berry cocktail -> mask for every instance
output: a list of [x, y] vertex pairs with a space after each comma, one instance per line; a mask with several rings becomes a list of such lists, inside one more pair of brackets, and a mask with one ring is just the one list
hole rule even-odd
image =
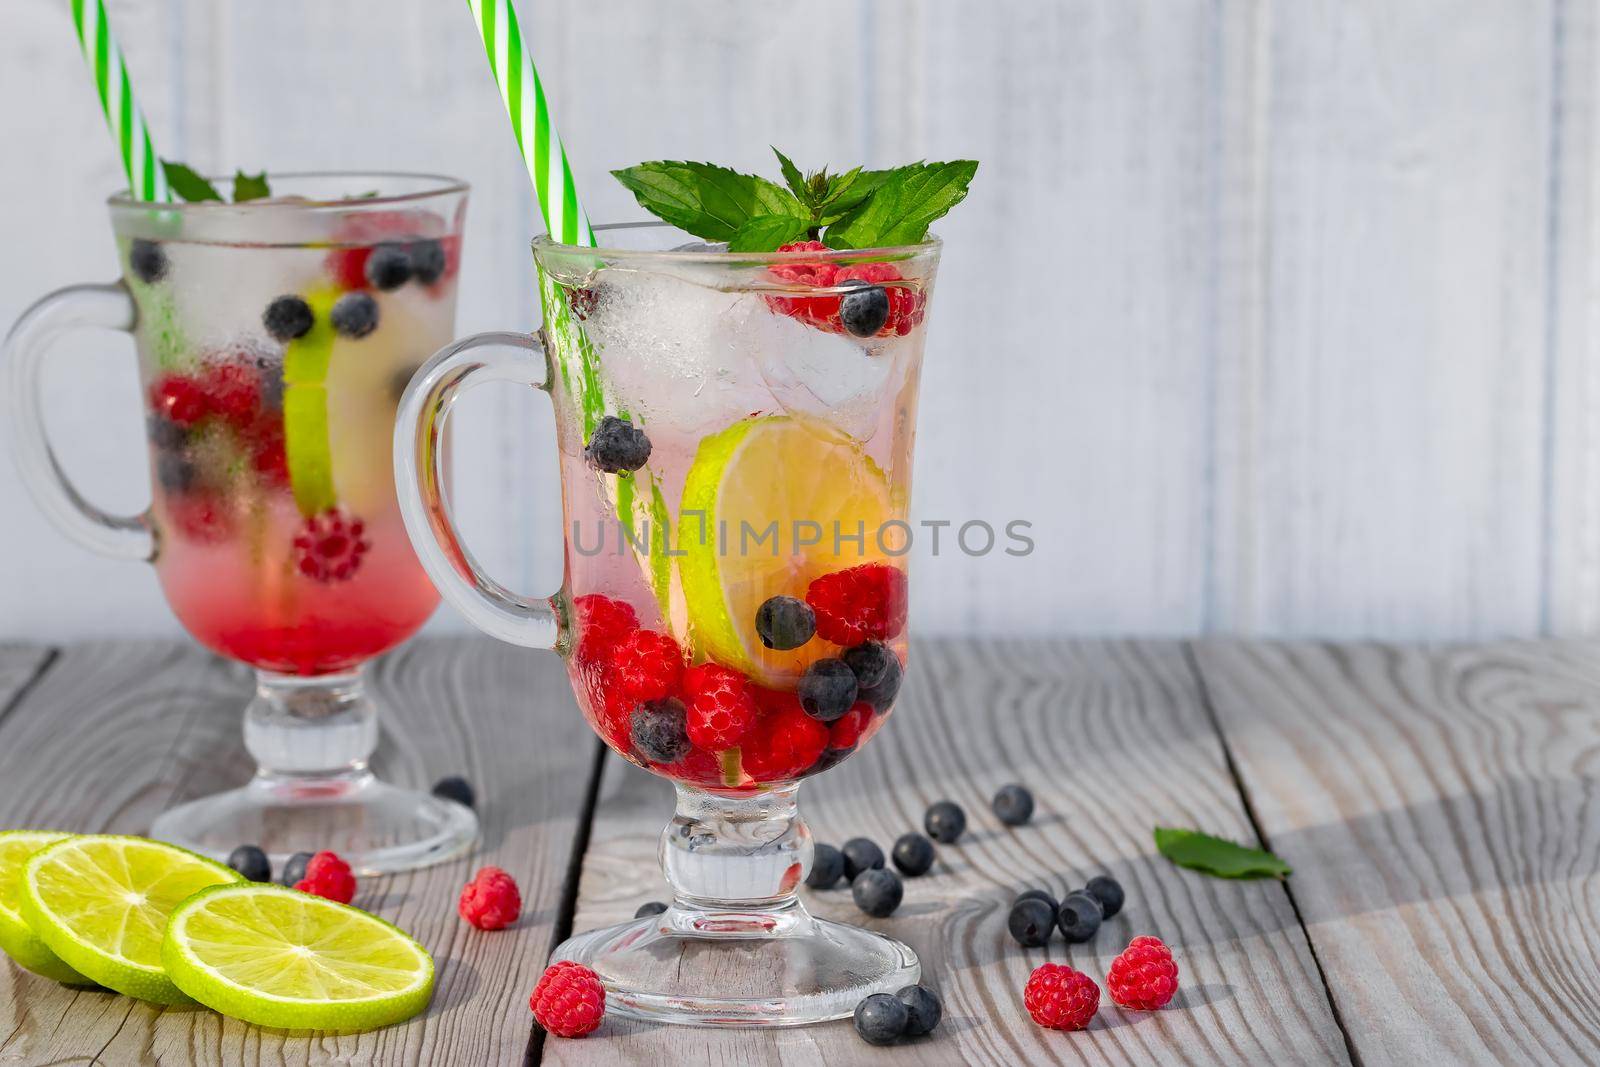
[[31, 383], [15, 392], [24, 458], [35, 457], [31, 480], [49, 511], [90, 544], [151, 559], [174, 614], [201, 644], [258, 670], [258, 695], [247, 711], [244, 737], [260, 768], [250, 786], [170, 810], [155, 823], [156, 836], [219, 857], [248, 842], [279, 856], [333, 847], [365, 871], [400, 869], [452, 855], [472, 842], [476, 822], [463, 807], [386, 786], [365, 767], [376, 742], [375, 709], [359, 685], [359, 667], [417, 631], [438, 599], [405, 534], [394, 491], [391, 441], [397, 403], [411, 372], [452, 334], [465, 187], [449, 179], [394, 175], [275, 176], [271, 195], [245, 201], [155, 205], [114, 197], [111, 206], [123, 283], [64, 291], [29, 313], [12, 337], [13, 374], [28, 377], [50, 334], [68, 321], [127, 328], [137, 341], [153, 491], [151, 511], [130, 521], [59, 508], [61, 499], [83, 503], [62, 483], [35, 424]]

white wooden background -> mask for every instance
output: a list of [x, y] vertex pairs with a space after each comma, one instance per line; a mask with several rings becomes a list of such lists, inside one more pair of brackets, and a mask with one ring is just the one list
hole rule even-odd
[[[592, 214], [602, 221], [639, 214], [607, 169], [665, 155], [771, 169], [770, 142], [809, 166], [971, 156], [983, 162], [971, 199], [940, 227], [947, 243], [929, 345], [914, 507], [921, 518], [1032, 520], [1038, 549], [1030, 558], [918, 558], [914, 602], [922, 630], [1313, 634], [1448, 637], [1595, 630], [1600, 622], [1600, 147], [1600, 13], [1592, 0], [861, 0], [519, 0], [525, 27]], [[444, 169], [474, 183], [459, 328], [530, 328], [536, 315], [526, 243], [534, 227], [528, 188], [461, 0], [109, 0], [162, 150], [204, 167]], [[5, 0], [0, 23], [0, 323], [54, 285], [110, 277], [116, 266], [101, 199], [119, 177], [65, 14], [66, 0]], [[148, 569], [93, 558], [52, 535], [3, 462], [0, 477], [0, 639], [176, 631]], [[515, 584], [546, 590], [560, 575], [548, 417], [536, 396], [474, 397], [461, 490], [472, 541]], [[131, 357], [122, 342], [64, 348], [50, 392], [63, 453], [96, 498], [132, 510], [145, 499]]]

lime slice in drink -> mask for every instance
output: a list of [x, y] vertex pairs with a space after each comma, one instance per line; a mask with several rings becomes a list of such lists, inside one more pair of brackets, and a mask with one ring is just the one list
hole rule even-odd
[[60, 831], [0, 831], [0, 948], [21, 966], [35, 973], [68, 984], [93, 984], [62, 961], [33, 931], [22, 916], [22, 877], [25, 864], [30, 856], [46, 846], [70, 836]]
[[764, 648], [753, 623], [759, 606], [770, 596], [787, 595], [803, 599], [811, 581], [824, 574], [884, 557], [877, 539], [884, 522], [894, 517], [889, 484], [882, 469], [849, 436], [817, 420], [775, 416], [741, 421], [701, 441], [685, 482], [675, 545], [691, 633], [701, 652], [771, 688], [793, 688], [806, 665], [834, 649], [819, 637], [789, 652]]
[[22, 882], [22, 915], [43, 942], [68, 965], [94, 982], [132, 997], [162, 1004], [189, 1003], [189, 999], [174, 985], [161, 965], [160, 948], [169, 913], [180, 901], [209, 886], [240, 881], [242, 876], [229, 868], [175, 846], [139, 838], [108, 835], [67, 837], [38, 851], [26, 861]]
[[258, 882], [210, 888], [181, 903], [171, 916], [161, 954], [168, 972], [183, 991], [217, 1012], [258, 1025], [297, 1030], [364, 1031], [405, 1020], [427, 1007], [434, 984], [434, 966], [426, 949], [399, 929], [365, 912], [312, 895]]
[[285, 452], [292, 494], [302, 515], [316, 515], [337, 504], [330, 441], [327, 382], [336, 336], [330, 313], [339, 292], [326, 286], [307, 293], [304, 298], [314, 314], [309, 332], [287, 344], [283, 366], [283, 408]]

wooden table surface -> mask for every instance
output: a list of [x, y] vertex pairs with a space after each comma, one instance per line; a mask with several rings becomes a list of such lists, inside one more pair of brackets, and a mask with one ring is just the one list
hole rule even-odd
[[[408, 1024], [356, 1037], [265, 1032], [200, 1009], [161, 1009], [107, 993], [74, 991], [0, 964], [0, 1064], [658, 1064], [985, 1064], [1594, 1063], [1600, 1060], [1600, 661], [1592, 645], [1533, 643], [1470, 647], [1119, 641], [935, 641], [920, 643], [898, 715], [866, 752], [803, 788], [803, 807], [819, 841], [868, 835], [886, 846], [942, 797], [965, 805], [971, 826], [887, 920], [864, 919], [843, 892], [805, 893], [814, 911], [888, 931], [914, 945], [945, 1004], [945, 1021], [931, 1040], [872, 1050], [844, 1023], [772, 1033], [695, 1031], [612, 1019], [586, 1041], [546, 1040], [531, 1027], [525, 998], [557, 939], [623, 917], [666, 891], [655, 860], [656, 839], [670, 812], [670, 788], [605, 753], [580, 719], [556, 658], [466, 638], [418, 642], [377, 663], [372, 682], [386, 709], [379, 771], [411, 785], [462, 772], [477, 785], [485, 836], [477, 855], [420, 873], [365, 881], [356, 902], [412, 931], [435, 954], [440, 981], [430, 1010]], [[244, 781], [251, 769], [238, 735], [248, 673], [183, 643], [98, 643], [57, 648], [0, 645], [0, 826], [141, 832], [165, 806]], [[1114, 954], [1136, 933], [1156, 933], [1174, 948], [1184, 983], [1174, 1004], [1157, 1013], [1124, 1012], [1108, 1002], [1085, 1033], [1043, 1032], [1021, 1011], [1020, 988], [1034, 965], [1064, 960], [1100, 979]], [[1004, 933], [1008, 900], [1026, 886], [1063, 890], [1107, 870], [1128, 888], [1128, 905], [1090, 945], [1023, 950]], [[1272, 848], [1295, 868], [1289, 881], [1223, 881], [1174, 867], [1152, 851], [1154, 823], [1195, 827]], [[453, 898], [472, 868], [503, 865], [521, 881], [528, 907], [516, 928], [488, 935], [458, 921]], [[987, 797], [1013, 779], [1030, 785], [1040, 806], [1030, 826], [1006, 830], [988, 813]]]

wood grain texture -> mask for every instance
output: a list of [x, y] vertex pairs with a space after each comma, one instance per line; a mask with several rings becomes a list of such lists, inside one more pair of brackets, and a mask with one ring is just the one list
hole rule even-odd
[[[1287, 897], [1278, 884], [1223, 882], [1180, 870], [1149, 853], [1151, 824], [1207, 825], [1246, 838], [1249, 825], [1181, 648], [1167, 643], [978, 642], [920, 644], [900, 711], [866, 751], [803, 787], [801, 805], [818, 840], [838, 843], [860, 833], [887, 847], [937, 799], [954, 799], [969, 812], [969, 832], [954, 846], [942, 846], [933, 874], [906, 882], [906, 902], [887, 920], [865, 919], [844, 891], [802, 892], [817, 914], [881, 929], [912, 944], [945, 1002], [946, 1018], [934, 1039], [870, 1053], [874, 1064], [1179, 1063], [1344, 1063], [1346, 1051]], [[666, 895], [654, 852], [672, 804], [666, 783], [611, 759], [605, 776], [622, 778], [597, 807], [574, 928], [580, 931], [631, 917], [639, 903]], [[778, 1033], [692, 1031], [610, 1019], [594, 1040], [546, 1043], [547, 1061], [567, 1065], [687, 1061], [735, 1064], [862, 1063], [865, 1049], [847, 1022]], [[1131, 936], [1157, 930], [1173, 947], [1183, 973], [1180, 1009], [1140, 1015], [1105, 1002], [1086, 1034], [1052, 1034], [1035, 1027], [1022, 1009], [1020, 992], [1032, 968], [1045, 961], [1069, 962], [1098, 978]], [[1058, 895], [1104, 869], [1126, 885], [1130, 902], [1091, 945], [1022, 950], [1004, 930], [1009, 901], [1024, 887], [1045, 885]], [[1029, 783], [1040, 803], [1032, 825], [1003, 829], [987, 808], [994, 789], [1013, 779]]]
[[[520, 991], [530, 988], [548, 953], [597, 743], [579, 718], [558, 660], [482, 640], [421, 641], [380, 662], [371, 681], [384, 711], [385, 732], [374, 766], [392, 781], [423, 786], [448, 773], [464, 773], [478, 788], [485, 841], [473, 856], [417, 873], [365, 881], [355, 902], [398, 924], [427, 945], [438, 965], [438, 985], [430, 1010], [411, 1023], [361, 1036], [289, 1036], [267, 1032], [198, 1009], [165, 1011], [106, 993], [75, 993], [7, 966], [0, 978], [0, 1063], [84, 1062], [93, 1057], [110, 1064], [518, 1063], [526, 1052], [531, 1028]], [[244, 672], [183, 644], [82, 645], [68, 650], [0, 727], [0, 826], [49, 825], [85, 830], [144, 831], [153, 815], [169, 804], [240, 782], [251, 770], [237, 736], [248, 683]], [[454, 899], [473, 869], [493, 862], [518, 878], [526, 903], [524, 918], [511, 930], [486, 935], [467, 926], [455, 915]]]
[[1201, 645], [1197, 660], [1254, 811], [1272, 849], [1295, 867], [1290, 886], [1354, 1046], [1364, 1064], [1594, 1063], [1600, 1056], [1600, 806], [1595, 770], [1600, 754], [1600, 666], [1590, 645], [1506, 645], [1430, 651], [1379, 646], [1257, 645], [1218, 642]]

